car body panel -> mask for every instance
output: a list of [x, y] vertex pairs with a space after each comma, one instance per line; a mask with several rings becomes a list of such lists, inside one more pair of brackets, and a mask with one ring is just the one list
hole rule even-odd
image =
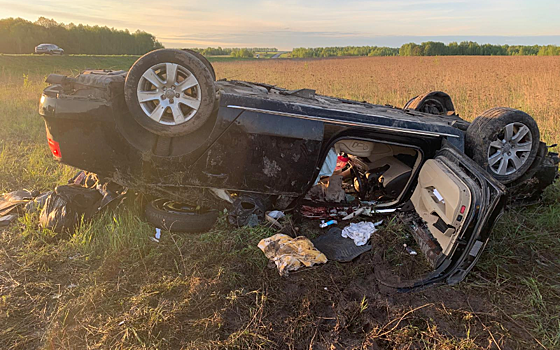
[[235, 121], [206, 151], [194, 165], [194, 169], [207, 177], [208, 186], [252, 192], [256, 189], [260, 192], [266, 193], [299, 196], [305, 191], [311, 180], [309, 174], [313, 174], [317, 164], [323, 139], [323, 123], [309, 120], [300, 120], [294, 121], [287, 117], [248, 111], [244, 111]]

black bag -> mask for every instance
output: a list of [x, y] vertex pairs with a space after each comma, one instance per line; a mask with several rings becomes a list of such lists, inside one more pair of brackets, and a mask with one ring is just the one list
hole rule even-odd
[[47, 199], [44, 207], [40, 215], [40, 225], [45, 228], [49, 228], [55, 232], [60, 233], [68, 232], [74, 229], [79, 223], [81, 219], [88, 220], [98, 211], [103, 197], [97, 189], [83, 187], [79, 185], [72, 184], [59, 186]]

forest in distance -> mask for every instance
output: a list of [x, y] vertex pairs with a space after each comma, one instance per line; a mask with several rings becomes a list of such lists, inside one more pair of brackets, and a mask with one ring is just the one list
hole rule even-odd
[[[32, 54], [36, 45], [43, 43], [50, 43], [58, 45], [64, 49], [66, 54], [112, 55], [139, 55], [164, 47], [153, 34], [142, 31], [131, 32], [127, 30], [121, 30], [104, 26], [92, 26], [80, 24], [64, 24], [41, 16], [37, 21], [33, 22], [19, 18], [0, 19], [0, 53], [9, 54]], [[399, 48], [371, 46], [342, 46], [336, 47], [294, 48], [291, 53], [291, 58], [317, 58], [343, 56], [503, 56], [560, 56], [560, 46], [554, 45], [509, 45], [481, 44], [472, 41], [454, 42], [447, 44], [441, 42], [427, 41], [419, 44], [413, 43], [404, 44]], [[238, 48], [192, 48], [206, 56], [229, 56], [239, 58], [253, 58], [258, 53], [278, 53], [278, 48], [268, 47]]]
[[322, 47], [312, 48], [294, 48], [291, 54], [292, 58], [303, 58], [343, 56], [471, 56], [555, 56], [560, 55], [560, 46], [552, 45], [508, 45], [480, 44], [471, 41], [445, 43], [429, 41], [420, 44], [412, 43], [403, 44], [400, 48], [369, 46]]
[[37, 21], [33, 22], [18, 18], [0, 19], [0, 53], [11, 54], [32, 54], [37, 44], [46, 43], [55, 44], [64, 49], [65, 54], [79, 54], [122, 55], [126, 54], [135, 55], [143, 54], [156, 49], [163, 48], [162, 44], [151, 34], [142, 31], [130, 32], [126, 30], [120, 30], [103, 26], [92, 26], [72, 23], [68, 24], [59, 23], [54, 20], [40, 17]]

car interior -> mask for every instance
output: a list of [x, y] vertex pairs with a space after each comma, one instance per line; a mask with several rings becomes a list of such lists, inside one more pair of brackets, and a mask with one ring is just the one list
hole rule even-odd
[[[322, 176], [316, 185], [308, 192], [307, 199], [318, 200], [316, 194], [321, 187], [325, 193], [324, 202], [332, 202], [333, 197], [340, 200], [338, 205], [349, 208], [364, 204], [379, 208], [395, 207], [409, 190], [413, 189], [411, 199], [407, 204], [410, 210], [398, 214], [414, 238], [417, 248], [423, 252], [431, 268], [438, 268], [444, 257], [451, 254], [459, 232], [470, 207], [471, 193], [467, 184], [468, 179], [467, 175], [462, 176], [460, 169], [452, 170], [438, 158], [429, 159], [422, 163], [422, 153], [413, 147], [356, 139], [345, 139], [336, 142], [329, 153], [336, 154], [336, 167], [332, 167], [333, 157], [327, 157], [321, 171]], [[328, 196], [336, 190], [328, 188], [332, 185], [342, 187], [345, 196]], [[363, 221], [369, 218], [358, 217], [353, 220]], [[328, 175], [329, 169], [333, 169], [332, 175]], [[336, 179], [342, 177], [342, 184]]]

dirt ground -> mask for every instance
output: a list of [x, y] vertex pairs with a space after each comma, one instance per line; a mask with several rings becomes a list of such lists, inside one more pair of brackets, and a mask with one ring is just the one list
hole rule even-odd
[[[412, 243], [398, 224], [390, 221], [374, 235], [374, 249], [349, 263], [330, 262], [281, 277], [256, 246], [259, 240], [277, 231], [269, 227], [246, 228], [233, 230], [226, 225], [224, 217], [212, 232], [191, 235], [164, 233], [160, 244], [148, 240], [150, 226], [130, 226], [138, 217], [130, 207], [123, 212], [105, 215], [98, 224], [84, 226], [72, 237], [49, 237], [32, 233], [36, 226], [24, 220], [1, 235], [0, 264], [2, 306], [0, 339], [9, 349], [62, 348], [276, 349], [516, 349], [539, 348], [538, 341], [524, 325], [511, 317], [517, 311], [504, 304], [498, 306], [491, 300], [488, 275], [479, 270], [457, 287], [439, 286], [412, 293], [401, 293], [384, 285], [375, 277], [390, 270], [408, 278], [426, 269], [421, 255], [411, 256], [404, 249], [402, 242]], [[84, 248], [88, 233], [97, 232], [102, 225], [109, 228], [95, 234], [118, 240], [122, 229], [138, 228], [146, 236], [118, 244], [104, 254], [96, 249], [107, 249], [107, 241], [101, 246]], [[317, 221], [301, 223], [299, 232], [312, 238], [321, 233]], [[111, 227], [111, 221], [118, 217], [122, 220]]]

